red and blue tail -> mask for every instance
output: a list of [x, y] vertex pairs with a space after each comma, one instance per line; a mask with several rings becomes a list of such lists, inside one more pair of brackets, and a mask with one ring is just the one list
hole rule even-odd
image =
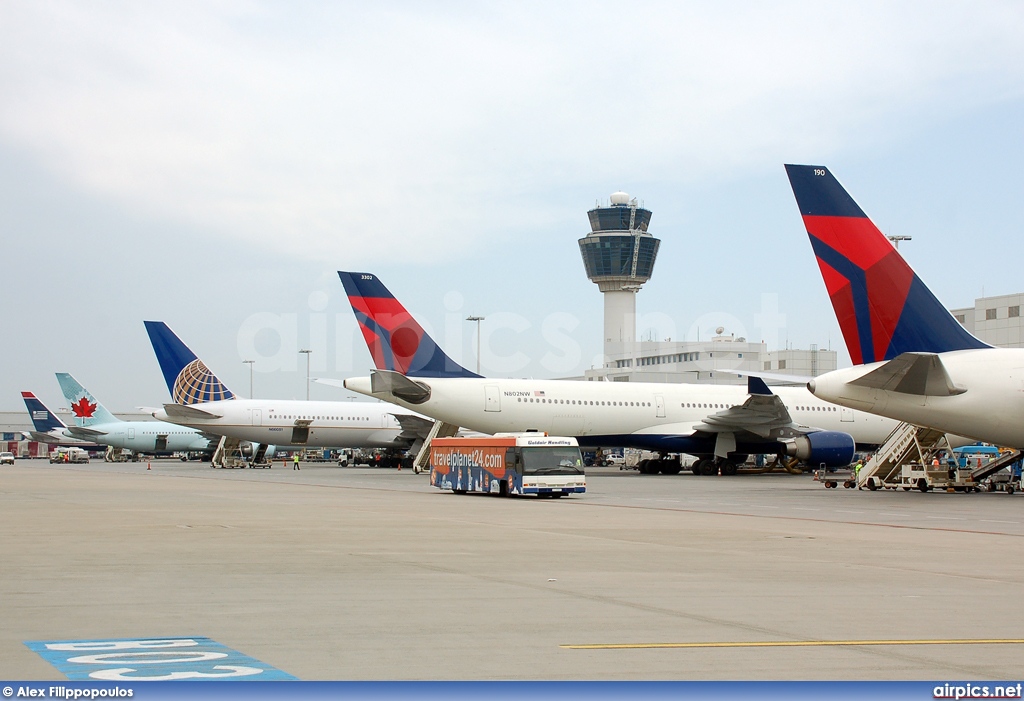
[[395, 371], [413, 377], [479, 377], [449, 358], [382, 283], [373, 274], [338, 271], [364, 338], [377, 369]]
[[785, 165], [791, 185], [853, 363], [860, 364], [889, 360], [905, 352], [939, 352], [989, 347], [964, 329], [930, 291], [829, 171], [823, 166]]

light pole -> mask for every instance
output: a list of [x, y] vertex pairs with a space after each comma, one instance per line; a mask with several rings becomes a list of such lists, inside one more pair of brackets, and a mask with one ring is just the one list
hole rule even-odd
[[309, 401], [309, 397], [310, 389], [309, 391], [310, 369], [310, 355], [312, 351], [311, 349], [302, 349], [298, 352], [306, 355], [307, 362], [306, 385], [306, 400]]
[[912, 236], [898, 235], [893, 235], [887, 237], [893, 244], [897, 251], [898, 250], [900, 241], [908, 241], [912, 240]]
[[479, 376], [480, 372], [481, 342], [480, 337], [480, 323], [486, 318], [483, 316], [472, 315], [466, 318], [466, 321], [476, 322], [477, 328], [477, 344], [476, 353], [477, 357], [476, 372]]
[[256, 360], [242, 360], [243, 364], [248, 364], [250, 368], [250, 399], [254, 399], [253, 392], [253, 366]]

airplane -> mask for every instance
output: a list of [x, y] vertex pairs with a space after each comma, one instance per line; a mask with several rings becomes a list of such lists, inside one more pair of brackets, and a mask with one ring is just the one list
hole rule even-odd
[[55, 373], [62, 391], [75, 417], [75, 425], [69, 426], [63, 431], [64, 435], [83, 440], [87, 440], [114, 448], [130, 450], [134, 453], [163, 454], [197, 452], [211, 452], [215, 446], [210, 436], [196, 430], [161, 421], [124, 421], [114, 416], [87, 390], [69, 373]]
[[163, 322], [146, 321], [145, 325], [173, 401], [154, 413], [158, 419], [224, 436], [233, 441], [247, 441], [264, 446], [270, 444], [292, 447], [381, 448], [399, 451], [417, 450], [433, 426], [432, 420], [401, 407], [381, 402], [241, 399], [234, 395]]
[[[577, 438], [582, 446], [634, 447], [662, 453], [687, 453], [700, 458], [693, 470], [700, 474], [733, 474], [749, 453], [794, 457], [811, 465], [844, 466], [850, 464], [856, 448], [877, 447], [897, 424], [891, 420], [832, 405], [815, 398], [805, 387], [778, 387], [771, 391], [761, 378], [748, 378], [748, 386], [647, 383], [612, 383], [547, 380], [485, 378], [466, 370], [445, 354], [374, 274], [338, 272], [377, 370], [368, 377], [355, 377], [342, 381], [322, 380], [360, 393], [395, 402], [442, 421], [486, 433], [534, 430]], [[679, 463], [662, 458], [641, 466], [641, 472], [679, 473]]]
[[34, 430], [30, 431], [29, 435], [32, 440], [64, 447], [78, 447], [96, 451], [102, 447], [95, 442], [68, 437], [65, 432], [68, 428], [66, 424], [52, 412], [31, 392], [23, 391], [21, 394], [27, 410], [32, 421]]
[[936, 298], [826, 167], [786, 164], [788, 176], [826, 287], [855, 367], [828, 372], [809, 381], [808, 388], [816, 397], [836, 404], [1002, 446], [1024, 449], [1024, 427], [1019, 418], [1024, 410], [1024, 349], [994, 348], [971, 335]]

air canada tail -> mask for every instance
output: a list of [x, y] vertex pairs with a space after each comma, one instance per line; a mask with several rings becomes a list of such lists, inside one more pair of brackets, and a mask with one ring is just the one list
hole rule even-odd
[[113, 415], [101, 404], [74, 377], [67, 373], [55, 373], [62, 391], [73, 413], [78, 426], [87, 427], [97, 424], [114, 423], [122, 421]]
[[156, 321], [144, 321], [145, 325], [170, 394], [175, 403], [186, 405], [236, 398], [233, 394], [181, 340], [173, 333], [165, 323]]
[[372, 274], [343, 272], [339, 271], [339, 275], [377, 369], [395, 371], [409, 376], [426, 378], [459, 377], [475, 378], [480, 376], [467, 370], [448, 357], [385, 286]]
[[22, 396], [36, 432], [41, 433], [48, 433], [55, 430], [66, 428], [66, 425], [55, 415], [31, 392], [22, 391]]
[[905, 352], [941, 352], [989, 347], [964, 329], [930, 291], [830, 172], [824, 166], [786, 165], [787, 174], [853, 363], [861, 364], [890, 360]]

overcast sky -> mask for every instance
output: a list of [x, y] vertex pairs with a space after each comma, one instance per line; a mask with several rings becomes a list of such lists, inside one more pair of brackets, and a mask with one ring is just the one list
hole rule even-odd
[[[948, 307], [969, 306], [977, 296], [1024, 291], [1019, 272], [1024, 244], [1024, 4], [1017, 2], [462, 3], [52, 2], [6, 0], [0, 4], [0, 205], [3, 312], [0, 409], [19, 410], [21, 389], [61, 405], [54, 371], [69, 371], [114, 411], [161, 404], [169, 398], [141, 321], [165, 320], [235, 393], [249, 394], [248, 358], [253, 358], [257, 397], [305, 397], [305, 365], [297, 350], [312, 347], [312, 376], [366, 375], [370, 365], [335, 270], [374, 271], [456, 357], [474, 366], [472, 314], [484, 315], [483, 372], [497, 376], [555, 377], [581, 373], [601, 353], [602, 296], [585, 276], [576, 241], [589, 230], [586, 211], [621, 188], [653, 210], [650, 231], [663, 240], [653, 277], [638, 296], [639, 336], [693, 340], [719, 326], [771, 346], [833, 345], [849, 363], [782, 166], [786, 163], [826, 164], [885, 233], [914, 236], [900, 250]], [[346, 398], [344, 391], [313, 384], [312, 398]], [[766, 314], [786, 321], [775, 330], [759, 326]]]

